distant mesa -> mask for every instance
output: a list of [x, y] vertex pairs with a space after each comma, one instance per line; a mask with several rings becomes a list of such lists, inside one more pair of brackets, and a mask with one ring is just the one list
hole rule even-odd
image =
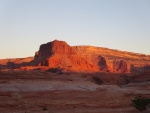
[[[0, 68], [13, 68], [30, 69], [34, 69], [34, 67], [39, 67], [37, 68], [49, 70], [57, 72], [57, 71], [72, 72], [108, 72], [121, 73], [142, 72], [146, 70], [150, 70], [150, 55], [138, 54], [135, 53], [116, 50], [106, 48], [89, 46], [72, 46], [68, 45], [65, 41], [54, 40], [54, 41], [46, 43], [47, 44], [42, 44], [37, 52], [35, 52], [35, 56], [33, 57], [26, 58], [22, 59], [22, 62], [16, 64], [17, 60], [11, 59], [7, 62], [6, 59], [0, 60]], [[13, 64], [12, 65], [12, 66], [9, 65]]]
[[136, 54], [134, 53], [121, 51], [104, 48], [99, 47], [87, 46], [69, 46], [66, 42], [62, 41], [55, 40], [46, 44], [42, 44], [39, 49], [39, 51], [37, 51], [34, 57], [34, 62], [39, 66], [46, 66], [50, 68], [60, 68], [65, 70], [66, 71], [85, 72], [98, 72], [102, 71], [107, 72], [126, 73], [128, 73], [136, 71], [144, 71], [145, 69], [149, 69], [148, 67], [150, 64], [150, 56], [148, 56], [141, 54]]

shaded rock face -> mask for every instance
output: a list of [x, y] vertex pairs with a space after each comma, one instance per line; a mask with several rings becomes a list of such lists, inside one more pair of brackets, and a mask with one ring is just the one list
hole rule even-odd
[[[40, 46], [39, 51], [36, 52], [34, 58], [34, 62], [33, 60], [34, 65], [42, 66], [46, 66], [50, 68], [59, 68], [63, 69], [67, 71], [74, 71], [78, 72], [82, 71], [101, 72], [99, 71], [109, 72], [122, 73], [131, 72], [139, 70], [142, 70], [149, 69], [150, 65], [150, 56], [143, 55], [141, 54], [137, 54], [129, 52], [126, 52], [104, 48], [88, 46], [69, 46], [66, 42], [62, 41], [54, 40], [54, 41], [44, 44]], [[145, 66], [146, 64], [146, 68]]]
[[100, 70], [105, 70], [106, 72], [108, 67], [107, 66], [106, 59], [104, 57], [98, 56], [99, 61], [98, 64]]
[[115, 60], [113, 64], [114, 66], [113, 67], [113, 71], [116, 72], [121, 72], [122, 73], [127, 72], [127, 63], [123, 60]]
[[127, 64], [127, 62], [121, 59], [117, 59], [119, 60], [115, 59], [113, 62], [109, 63], [109, 60], [107, 58], [100, 56], [98, 56], [99, 61], [98, 62], [99, 70], [101, 71], [112, 72], [116, 72], [121, 73], [130, 72], [130, 64]]
[[31, 61], [35, 59], [32, 57], [28, 57], [26, 58], [19, 58], [5, 59], [0, 59], [0, 70], [9, 69], [17, 69], [23, 66], [29, 66]]

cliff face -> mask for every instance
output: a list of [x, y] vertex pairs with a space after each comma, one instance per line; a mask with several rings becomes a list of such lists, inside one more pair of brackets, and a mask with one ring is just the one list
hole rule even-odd
[[[61, 68], [67, 71], [95, 71], [94, 66], [88, 62], [88, 60], [86, 58], [82, 57], [79, 55], [78, 54], [74, 47], [69, 46], [66, 42], [62, 41], [55, 40], [52, 42], [50, 42], [46, 44], [41, 45], [38, 52], [36, 52], [34, 59], [34, 64], [38, 65], [39, 66], [48, 66], [50, 68]], [[98, 66], [97, 67], [98, 69]]]
[[69, 46], [66, 42], [62, 41], [55, 40], [52, 42], [50, 42], [46, 44], [41, 45], [38, 52], [36, 52], [34, 59], [34, 63], [39, 66], [46, 66], [50, 68], [59, 68], [63, 69], [67, 71], [74, 71], [79, 72], [84, 71], [101, 72], [99, 71], [110, 72], [114, 72], [121, 73], [130, 72], [141, 71], [149, 69], [150, 63], [150, 56], [141, 54], [136, 54], [134, 53], [121, 51], [104, 48], [88, 46]]
[[41, 45], [39, 50], [37, 53], [36, 51], [35, 58], [44, 57], [48, 57], [54, 54], [60, 54], [71, 55], [75, 55], [76, 54], [76, 50], [75, 52], [74, 48], [70, 47], [66, 42], [62, 41], [55, 40], [52, 42], [50, 42], [46, 44]]

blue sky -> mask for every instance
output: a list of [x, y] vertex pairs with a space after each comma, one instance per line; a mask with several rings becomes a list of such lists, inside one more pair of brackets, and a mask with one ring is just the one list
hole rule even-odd
[[0, 58], [10, 58], [34, 56], [34, 52], [38, 50], [40, 45], [54, 40], [55, 39], [62, 40], [66, 41], [69, 45], [89, 45], [109, 48], [127, 51], [139, 53], [150, 54], [150, 0], [0, 0]]

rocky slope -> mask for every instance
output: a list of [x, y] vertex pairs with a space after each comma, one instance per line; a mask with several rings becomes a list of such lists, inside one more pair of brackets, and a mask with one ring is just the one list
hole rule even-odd
[[19, 58], [5, 59], [0, 59], [0, 70], [7, 69], [11, 69], [20, 68], [22, 66], [28, 66], [29, 65], [29, 61], [30, 63], [33, 59], [34, 61], [34, 57], [29, 57], [25, 58]]
[[73, 47], [76, 48], [76, 49], [80, 55], [89, 58], [92, 63], [96, 62], [92, 59], [97, 58], [97, 56], [103, 56], [105, 59], [110, 70], [114, 72], [125, 72], [123, 71], [127, 72], [140, 71], [146, 70], [150, 68], [150, 55], [139, 54], [130, 52], [116, 50], [105, 48], [100, 47], [86, 46], [77, 46]]

